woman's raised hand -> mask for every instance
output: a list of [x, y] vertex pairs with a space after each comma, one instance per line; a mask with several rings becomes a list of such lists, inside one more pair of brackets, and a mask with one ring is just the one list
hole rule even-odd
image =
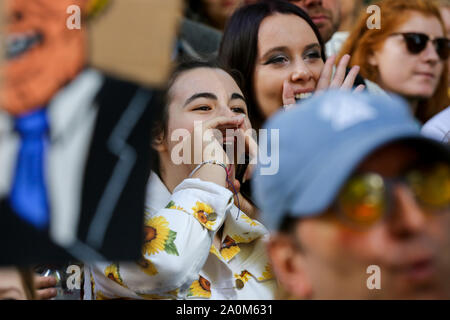
[[[337, 56], [334, 55], [328, 58], [321, 73], [319, 80], [316, 87], [316, 93], [319, 93], [324, 90], [331, 89], [337, 89], [350, 90], [353, 88], [354, 82], [359, 71], [361, 67], [357, 66], [353, 66], [346, 76], [346, 71], [348, 64], [350, 60], [350, 55], [347, 54], [342, 57], [337, 66], [336, 71], [333, 77], [333, 67]], [[360, 84], [353, 92], [359, 92], [364, 90], [365, 86]]]
[[[212, 161], [216, 161], [225, 164], [227, 167], [234, 159], [229, 159], [223, 147], [224, 140], [223, 132], [217, 129], [221, 127], [228, 127], [237, 129], [243, 125], [245, 115], [239, 115], [234, 117], [229, 117], [221, 116], [201, 123], [201, 130], [194, 130], [202, 134], [202, 138], [191, 137], [190, 141], [192, 153], [192, 159], [202, 160], [199, 162]], [[204, 165], [192, 176], [202, 179], [202, 180], [214, 182], [225, 187], [227, 184], [226, 178], [227, 178], [225, 170], [217, 165]], [[199, 163], [197, 161], [192, 161], [192, 169], [196, 168]], [[199, 140], [202, 142], [202, 146], [200, 150], [196, 142]], [[193, 143], [192, 138], [196, 141]], [[218, 136], [220, 132], [222, 136]], [[197, 153], [201, 151], [201, 155]]]

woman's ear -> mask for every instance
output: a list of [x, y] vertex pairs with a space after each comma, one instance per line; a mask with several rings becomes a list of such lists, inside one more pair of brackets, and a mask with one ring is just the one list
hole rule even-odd
[[303, 254], [295, 243], [293, 237], [286, 234], [278, 233], [273, 235], [268, 245], [268, 252], [273, 268], [275, 276], [285, 292], [286, 291], [290, 294], [289, 298], [304, 299], [310, 298], [312, 295], [312, 288], [310, 280], [306, 272], [305, 261]]
[[160, 132], [154, 139], [153, 137], [152, 145], [151, 143], [152, 148], [158, 152], [162, 152], [167, 151], [167, 147], [164, 140], [164, 132]]
[[367, 62], [368, 60], [368, 62], [372, 67], [376, 67], [378, 66], [378, 62], [375, 56], [375, 53], [372, 52], [369, 56]]

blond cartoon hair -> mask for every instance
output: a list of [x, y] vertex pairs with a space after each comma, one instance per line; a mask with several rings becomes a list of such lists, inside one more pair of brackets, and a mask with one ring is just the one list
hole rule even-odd
[[87, 15], [89, 18], [93, 18], [99, 15], [107, 6], [111, 1], [112, 0], [88, 0], [87, 7]]

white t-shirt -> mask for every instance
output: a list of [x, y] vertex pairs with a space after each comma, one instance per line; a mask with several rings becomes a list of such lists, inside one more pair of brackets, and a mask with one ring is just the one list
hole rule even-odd
[[424, 124], [421, 131], [423, 135], [437, 140], [445, 143], [450, 144], [450, 106], [445, 109], [436, 115]]
[[331, 57], [330, 56], [339, 54], [340, 50], [341, 50], [342, 46], [347, 39], [349, 35], [349, 32], [343, 31], [341, 32], [335, 32], [332, 37], [325, 45], [325, 50], [327, 57]]

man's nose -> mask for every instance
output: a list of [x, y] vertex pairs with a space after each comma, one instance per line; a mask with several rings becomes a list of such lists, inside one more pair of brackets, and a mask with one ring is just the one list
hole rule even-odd
[[390, 231], [397, 236], [402, 237], [410, 236], [421, 231], [425, 224], [426, 220], [425, 213], [423, 209], [416, 199], [412, 191], [408, 186], [401, 184], [396, 184], [392, 190], [392, 196], [393, 202], [391, 210], [392, 215], [389, 220]]
[[322, 0], [300, 0], [302, 1], [298, 1], [299, 5], [301, 6], [308, 7], [322, 5]]

